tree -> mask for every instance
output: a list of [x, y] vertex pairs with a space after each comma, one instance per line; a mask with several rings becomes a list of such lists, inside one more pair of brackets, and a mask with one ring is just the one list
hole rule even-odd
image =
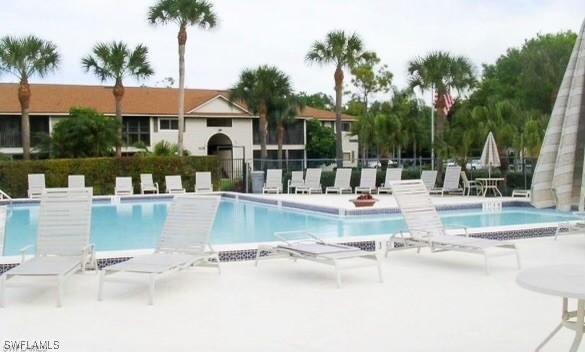
[[105, 116], [90, 108], [75, 107], [70, 109], [69, 117], [58, 122], [53, 128], [53, 132], [50, 141], [50, 154], [55, 157], [68, 158], [98, 157], [111, 155], [115, 146], [119, 145], [119, 138], [118, 131], [120, 127], [120, 121]]
[[336, 97], [335, 98], [336, 125], [336, 152], [337, 166], [342, 168], [343, 162], [341, 114], [342, 110], [342, 99], [344, 74], [343, 69], [346, 67], [352, 68], [363, 58], [364, 52], [362, 41], [358, 35], [354, 33], [349, 35], [342, 31], [332, 31], [327, 34], [324, 42], [318, 41], [314, 42], [306, 56], [306, 61], [322, 65], [327, 64], [335, 64], [335, 70], [334, 76]]
[[284, 135], [286, 126], [297, 119], [295, 118], [301, 113], [304, 108], [304, 105], [296, 95], [290, 94], [272, 103], [268, 112], [269, 120], [272, 121], [276, 128], [277, 134], [277, 142], [278, 146], [277, 153], [277, 158], [282, 166], [282, 161], [283, 157], [282, 153], [282, 149], [284, 142]]
[[330, 159], [335, 157], [336, 151], [336, 144], [335, 135], [332, 129], [321, 125], [320, 121], [316, 120], [307, 120], [306, 122], [307, 136], [306, 151], [308, 159]]
[[[125, 90], [123, 83], [124, 78], [130, 76], [138, 80], [148, 78], [154, 73], [148, 60], [148, 49], [141, 44], [136, 46], [132, 51], [124, 42], [115, 42], [108, 43], [97, 43], [94, 47], [91, 54], [82, 59], [82, 65], [86, 72], [92, 71], [102, 82], [113, 79], [115, 83], [112, 90], [115, 101], [115, 105], [116, 117], [119, 121], [118, 140], [121, 141], [122, 127], [123, 101]], [[121, 157], [121, 144], [116, 145], [116, 156]]]
[[304, 92], [300, 92], [297, 96], [298, 100], [305, 106], [309, 106], [315, 108], [330, 111], [334, 110], [334, 102], [332, 97], [326, 94], [321, 92], [308, 95], [308, 94]]
[[23, 153], [23, 158], [27, 160], [30, 159], [30, 125], [29, 116], [31, 97], [31, 90], [28, 79], [35, 75], [42, 77], [57, 69], [60, 61], [60, 57], [56, 45], [50, 42], [31, 35], [26, 37], [17, 37], [7, 36], [0, 39], [0, 70], [8, 72], [17, 77], [19, 81], [18, 96], [21, 108], [21, 133]]
[[229, 91], [230, 100], [235, 102], [239, 101], [243, 101], [251, 111], [259, 116], [259, 130], [261, 150], [261, 159], [267, 159], [267, 151], [266, 147], [267, 141], [268, 113], [270, 108], [283, 99], [292, 94], [292, 90], [289, 76], [274, 66], [263, 65], [255, 69], [247, 69], [242, 72], [237, 83]]
[[176, 23], [179, 27], [178, 38], [179, 58], [179, 77], [178, 122], [179, 126], [178, 133], [178, 142], [179, 154], [182, 154], [183, 148], [184, 116], [184, 103], [185, 71], [185, 48], [187, 40], [187, 26], [197, 26], [202, 29], [209, 29], [215, 27], [217, 23], [217, 17], [213, 10], [213, 5], [207, 1], [203, 0], [158, 0], [158, 3], [149, 8], [148, 21], [152, 24], [161, 24]]

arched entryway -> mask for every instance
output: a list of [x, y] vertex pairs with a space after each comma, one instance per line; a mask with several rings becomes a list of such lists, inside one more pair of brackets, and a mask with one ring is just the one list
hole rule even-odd
[[220, 161], [222, 177], [226, 178], [231, 176], [233, 172], [233, 151], [232, 147], [233, 145], [231, 139], [226, 135], [222, 133], [217, 133], [212, 136], [208, 141], [207, 146], [207, 154], [217, 156]]

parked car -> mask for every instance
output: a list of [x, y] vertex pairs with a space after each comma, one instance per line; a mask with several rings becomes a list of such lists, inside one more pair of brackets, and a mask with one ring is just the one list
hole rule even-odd
[[468, 162], [467, 161], [466, 168], [469, 170], [478, 170], [483, 168], [481, 164], [479, 159], [473, 159]]

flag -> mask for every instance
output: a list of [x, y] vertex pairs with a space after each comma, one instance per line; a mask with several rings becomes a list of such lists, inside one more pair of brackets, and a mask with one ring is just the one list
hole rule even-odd
[[449, 92], [446, 92], [440, 95], [437, 92], [435, 95], [435, 108], [440, 109], [441, 109], [444, 115], [447, 116], [453, 105], [454, 105], [455, 101], [451, 95], [450, 96]]

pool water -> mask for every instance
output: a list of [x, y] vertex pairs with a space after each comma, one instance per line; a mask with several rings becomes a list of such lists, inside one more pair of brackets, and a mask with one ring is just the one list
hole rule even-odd
[[[283, 231], [303, 230], [307, 229], [324, 237], [358, 236], [393, 233], [407, 229], [400, 215], [382, 215], [353, 217], [342, 219], [337, 217], [275, 207], [251, 202], [222, 199], [212, 233], [212, 244], [235, 244], [274, 241], [274, 232]], [[167, 214], [168, 201], [158, 200], [152, 201], [129, 202], [118, 204], [93, 204], [91, 238], [98, 251], [122, 250], [154, 248]], [[548, 223], [577, 219], [571, 213], [525, 208], [504, 208], [501, 213], [484, 213], [479, 210], [467, 210], [445, 211], [440, 213], [446, 228], [466, 226], [472, 228], [510, 225]], [[2, 255], [18, 255], [21, 248], [35, 243], [38, 212], [38, 205], [14, 205], [9, 212]]]

